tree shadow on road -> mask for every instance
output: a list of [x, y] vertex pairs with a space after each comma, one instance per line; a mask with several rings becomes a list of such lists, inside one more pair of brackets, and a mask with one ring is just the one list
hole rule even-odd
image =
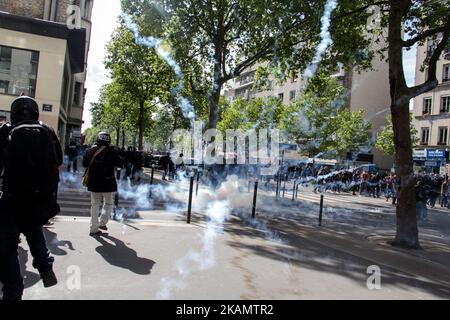
[[[155, 262], [152, 260], [144, 258], [138, 256], [136, 251], [130, 248], [122, 241], [114, 237], [104, 234], [102, 236], [98, 236], [94, 238], [102, 245], [95, 249], [105, 260], [105, 261], [114, 266], [130, 270], [131, 272], [142, 275], [146, 275], [150, 274]], [[105, 238], [111, 241], [111, 242], [105, 240]]]
[[[300, 231], [304, 225], [291, 219], [279, 219], [275, 222], [268, 222], [262, 217], [257, 217], [257, 224], [247, 220], [237, 219], [226, 227], [225, 231], [232, 235], [232, 239], [227, 243], [232, 247], [241, 252], [244, 257], [254, 254], [277, 261], [282, 261], [300, 268], [344, 277], [352, 281], [363, 289], [366, 289], [366, 282], [368, 278], [367, 267], [378, 264], [373, 261], [350, 253], [352, 248], [348, 252], [333, 248], [333, 244], [328, 245], [323, 242], [319, 243], [302, 235]], [[381, 267], [381, 277], [382, 285], [387, 285], [411, 292], [412, 298], [418, 289], [439, 297], [450, 298], [450, 287], [436, 280], [429, 279], [422, 275], [416, 275], [398, 270], [390, 261], [386, 261]], [[374, 250], [373, 252], [384, 252], [383, 247], [371, 249], [364, 244], [356, 241], [352, 243], [355, 249]], [[349, 239], [347, 234], [333, 234], [338, 242], [340, 238]], [[255, 242], [250, 239], [266, 240], [264, 245], [259, 241]], [[323, 284], [325, 293], [326, 291], [327, 282], [324, 277]], [[345, 292], [342, 297], [347, 297]], [[245, 238], [251, 240], [246, 242]]]

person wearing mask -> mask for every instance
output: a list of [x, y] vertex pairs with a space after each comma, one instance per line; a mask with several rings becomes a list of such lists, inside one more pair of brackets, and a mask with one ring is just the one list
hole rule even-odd
[[[82, 163], [86, 170], [87, 180], [86, 185], [91, 194], [91, 214], [90, 235], [93, 236], [102, 234], [101, 230], [107, 230], [107, 224], [111, 216], [113, 208], [113, 193], [117, 191], [117, 184], [115, 174], [115, 167], [121, 167], [123, 162], [115, 148], [111, 145], [111, 138], [109, 134], [105, 132], [100, 132], [97, 137], [96, 144], [87, 150]], [[99, 220], [100, 211], [102, 212], [101, 207], [105, 209]]]

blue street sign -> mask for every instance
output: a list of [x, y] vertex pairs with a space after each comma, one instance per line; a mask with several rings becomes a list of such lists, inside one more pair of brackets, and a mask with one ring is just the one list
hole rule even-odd
[[435, 150], [427, 149], [427, 158], [445, 158], [445, 150]]

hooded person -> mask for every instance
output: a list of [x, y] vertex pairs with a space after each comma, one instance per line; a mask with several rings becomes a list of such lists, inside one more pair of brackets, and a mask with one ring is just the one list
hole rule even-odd
[[[123, 166], [123, 160], [119, 155], [117, 150], [111, 144], [111, 138], [109, 134], [105, 132], [100, 132], [97, 137], [96, 144], [90, 148], [86, 150], [82, 163], [86, 170], [85, 176], [89, 177], [86, 185], [91, 194], [91, 213], [90, 236], [103, 234], [100, 230], [107, 230], [107, 224], [111, 215], [113, 207], [113, 193], [117, 191], [117, 184], [115, 174], [115, 168]], [[102, 211], [102, 206], [104, 210], [99, 222], [99, 216]]]
[[49, 253], [43, 231], [43, 225], [60, 211], [56, 198], [59, 176], [59, 167], [63, 163], [61, 146], [55, 133], [50, 127], [39, 121], [39, 107], [34, 99], [26, 96], [21, 96], [13, 101], [11, 108], [11, 124], [5, 123], [0, 129], [0, 166], [3, 172], [2, 188], [0, 194], [0, 280], [3, 284], [3, 300], [20, 300], [23, 294], [24, 286], [17, 253], [20, 234], [24, 234], [33, 257], [33, 266], [38, 270], [45, 287], [53, 286], [57, 284], [56, 276], [53, 271], [53, 264], [54, 260]]

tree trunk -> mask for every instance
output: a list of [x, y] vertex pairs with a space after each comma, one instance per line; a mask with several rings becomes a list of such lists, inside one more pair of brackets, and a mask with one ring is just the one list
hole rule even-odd
[[389, 43], [388, 55], [389, 63], [389, 74], [391, 105], [391, 112], [394, 135], [395, 157], [395, 167], [396, 173], [400, 178], [399, 192], [397, 201], [396, 212], [397, 225], [395, 240], [390, 244], [408, 248], [420, 248], [419, 244], [415, 202], [416, 198], [415, 193], [415, 182], [413, 169], [412, 148], [410, 130], [409, 107], [407, 99], [401, 99], [408, 96], [408, 89], [404, 76], [402, 50], [402, 21], [403, 15], [409, 3], [409, 0], [392, 0], [390, 6], [388, 39]]
[[125, 131], [126, 130], [122, 129], [122, 148], [125, 148]]
[[213, 129], [217, 128], [217, 124], [219, 120], [219, 105], [220, 95], [221, 85], [216, 84], [213, 86], [216, 86], [220, 88], [216, 91], [214, 88], [209, 98], [209, 120], [208, 127], [209, 129]]
[[418, 230], [416, 214], [416, 205], [415, 182], [413, 166], [411, 139], [409, 120], [409, 104], [393, 106], [391, 108], [394, 136], [395, 150], [395, 167], [396, 173], [400, 178], [400, 184], [397, 202], [396, 213], [397, 223], [395, 240], [391, 244], [407, 248], [419, 248]]
[[139, 150], [143, 150], [143, 146], [144, 130], [144, 126], [145, 106], [145, 101], [140, 101], [139, 110], [139, 116], [138, 131], [139, 129], [138, 136], [138, 148]]
[[120, 128], [117, 128], [116, 131], [116, 146], [119, 147], [120, 139]]

